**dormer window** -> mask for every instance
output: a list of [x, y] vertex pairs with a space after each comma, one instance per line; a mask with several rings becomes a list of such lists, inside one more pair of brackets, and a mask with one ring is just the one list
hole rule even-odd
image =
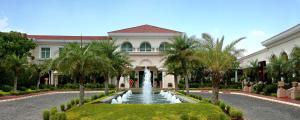
[[146, 52], [147, 51], [151, 51], [151, 47], [150, 43], [146, 42], [143, 42], [140, 46], [140, 51]]

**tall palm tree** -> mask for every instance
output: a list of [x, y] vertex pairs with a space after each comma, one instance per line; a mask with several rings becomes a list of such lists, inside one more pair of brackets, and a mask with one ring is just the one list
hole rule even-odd
[[194, 53], [197, 43], [196, 39], [193, 37], [189, 37], [185, 35], [181, 36], [177, 36], [172, 39], [171, 42], [168, 47], [170, 48], [164, 51], [165, 59], [165, 64], [169, 64], [169, 63], [173, 64], [176, 63], [180, 63], [178, 67], [182, 70], [182, 74], [185, 80], [185, 83], [186, 93], [189, 94], [189, 67], [190, 63], [193, 59]]
[[44, 63], [39, 63], [31, 64], [31, 66], [30, 66], [33, 72], [33, 73], [38, 75], [37, 86], [36, 86], [38, 90], [40, 85], [40, 80], [42, 76], [49, 73], [49, 72], [52, 68], [52, 60], [50, 59], [43, 62]]
[[223, 77], [225, 72], [226, 71], [231, 68], [233, 64], [236, 60], [236, 56], [240, 56], [244, 49], [236, 49], [235, 46], [239, 42], [244, 39], [244, 37], [237, 40], [235, 40], [226, 46], [225, 47], [223, 43], [224, 41], [224, 36], [220, 39], [213, 39], [209, 34], [203, 33], [202, 36], [203, 40], [200, 45], [199, 49], [197, 52], [200, 62], [205, 65], [209, 74], [212, 79], [212, 83], [213, 95], [212, 99], [214, 103], [217, 103], [218, 101], [219, 87], [220, 81]]
[[95, 55], [95, 53], [90, 50], [90, 44], [83, 46], [79, 44], [73, 43], [66, 45], [64, 49], [61, 52], [58, 58], [57, 57], [54, 61], [56, 65], [55, 66], [59, 72], [63, 73], [64, 74], [72, 76], [75, 80], [79, 81], [80, 87], [80, 105], [82, 105], [84, 100], [84, 85], [83, 85], [88, 75], [89, 76], [93, 71], [96, 66], [101, 68], [107, 62], [105, 58], [102, 57], [104, 56], [99, 56]]
[[113, 40], [100, 40], [102, 41], [94, 42], [95, 46], [98, 46], [94, 49], [93, 49], [97, 55], [102, 55], [106, 57], [108, 61], [106, 64], [106, 67], [102, 68], [100, 70], [105, 79], [105, 92], [106, 96], [109, 92], [108, 85], [108, 80], [114, 77], [119, 77], [120, 75], [125, 73], [125, 68], [126, 70], [129, 65], [130, 67], [130, 63], [127, 56], [121, 51], [117, 51], [118, 47]]
[[283, 77], [286, 77], [287, 79], [287, 75], [293, 72], [290, 68], [292, 67], [290, 63], [285, 57], [281, 56], [275, 56], [271, 58], [267, 68], [270, 75], [271, 74], [273, 78], [273, 75], [276, 80], [280, 80], [282, 76]]
[[251, 76], [253, 76], [256, 83], [258, 82], [258, 72], [259, 70], [258, 59], [257, 59], [250, 61], [250, 72]]
[[13, 54], [8, 56], [7, 56], [5, 60], [4, 64], [7, 69], [12, 71], [14, 75], [14, 82], [13, 91], [16, 92], [17, 92], [17, 90], [18, 78], [20, 77], [20, 73], [27, 67], [27, 58], [25, 56], [21, 57], [16, 55], [17, 54]]

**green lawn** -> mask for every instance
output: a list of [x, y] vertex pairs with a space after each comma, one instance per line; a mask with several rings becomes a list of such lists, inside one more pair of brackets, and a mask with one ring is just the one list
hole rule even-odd
[[229, 117], [221, 111], [219, 107], [208, 103], [204, 103], [194, 104], [182, 103], [184, 104], [155, 104], [151, 105], [141, 104], [87, 104], [80, 107], [77, 107], [66, 112], [67, 114], [68, 120], [181, 120], [185, 116], [191, 116], [200, 120], [229, 120]]

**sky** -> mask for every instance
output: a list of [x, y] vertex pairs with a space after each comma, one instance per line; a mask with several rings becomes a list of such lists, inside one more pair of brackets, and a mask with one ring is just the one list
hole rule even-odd
[[29, 34], [50, 35], [84, 35], [105, 36], [110, 31], [147, 24], [172, 29], [183, 32], [190, 36], [195, 36], [200, 38], [202, 33], [209, 33], [215, 38], [219, 38], [225, 35], [225, 44], [242, 37], [247, 37], [236, 46], [239, 48], [243, 48], [247, 50], [244, 55], [249, 54], [264, 48], [261, 44], [261, 42], [283, 31], [300, 23], [300, 0], [46, 0], [0, 0], [0, 31], [17, 31]]

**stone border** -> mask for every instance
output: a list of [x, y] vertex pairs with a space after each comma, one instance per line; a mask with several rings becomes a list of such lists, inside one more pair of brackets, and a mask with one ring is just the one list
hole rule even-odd
[[[43, 93], [31, 95], [22, 97], [11, 98], [2, 100], [0, 100], [0, 103], [5, 102], [19, 100], [30, 98], [39, 96], [50, 95], [55, 94], [70, 93], [79, 93], [79, 91], [51, 91], [49, 92]], [[104, 91], [85, 91], [85, 93], [93, 93], [102, 92]]]

